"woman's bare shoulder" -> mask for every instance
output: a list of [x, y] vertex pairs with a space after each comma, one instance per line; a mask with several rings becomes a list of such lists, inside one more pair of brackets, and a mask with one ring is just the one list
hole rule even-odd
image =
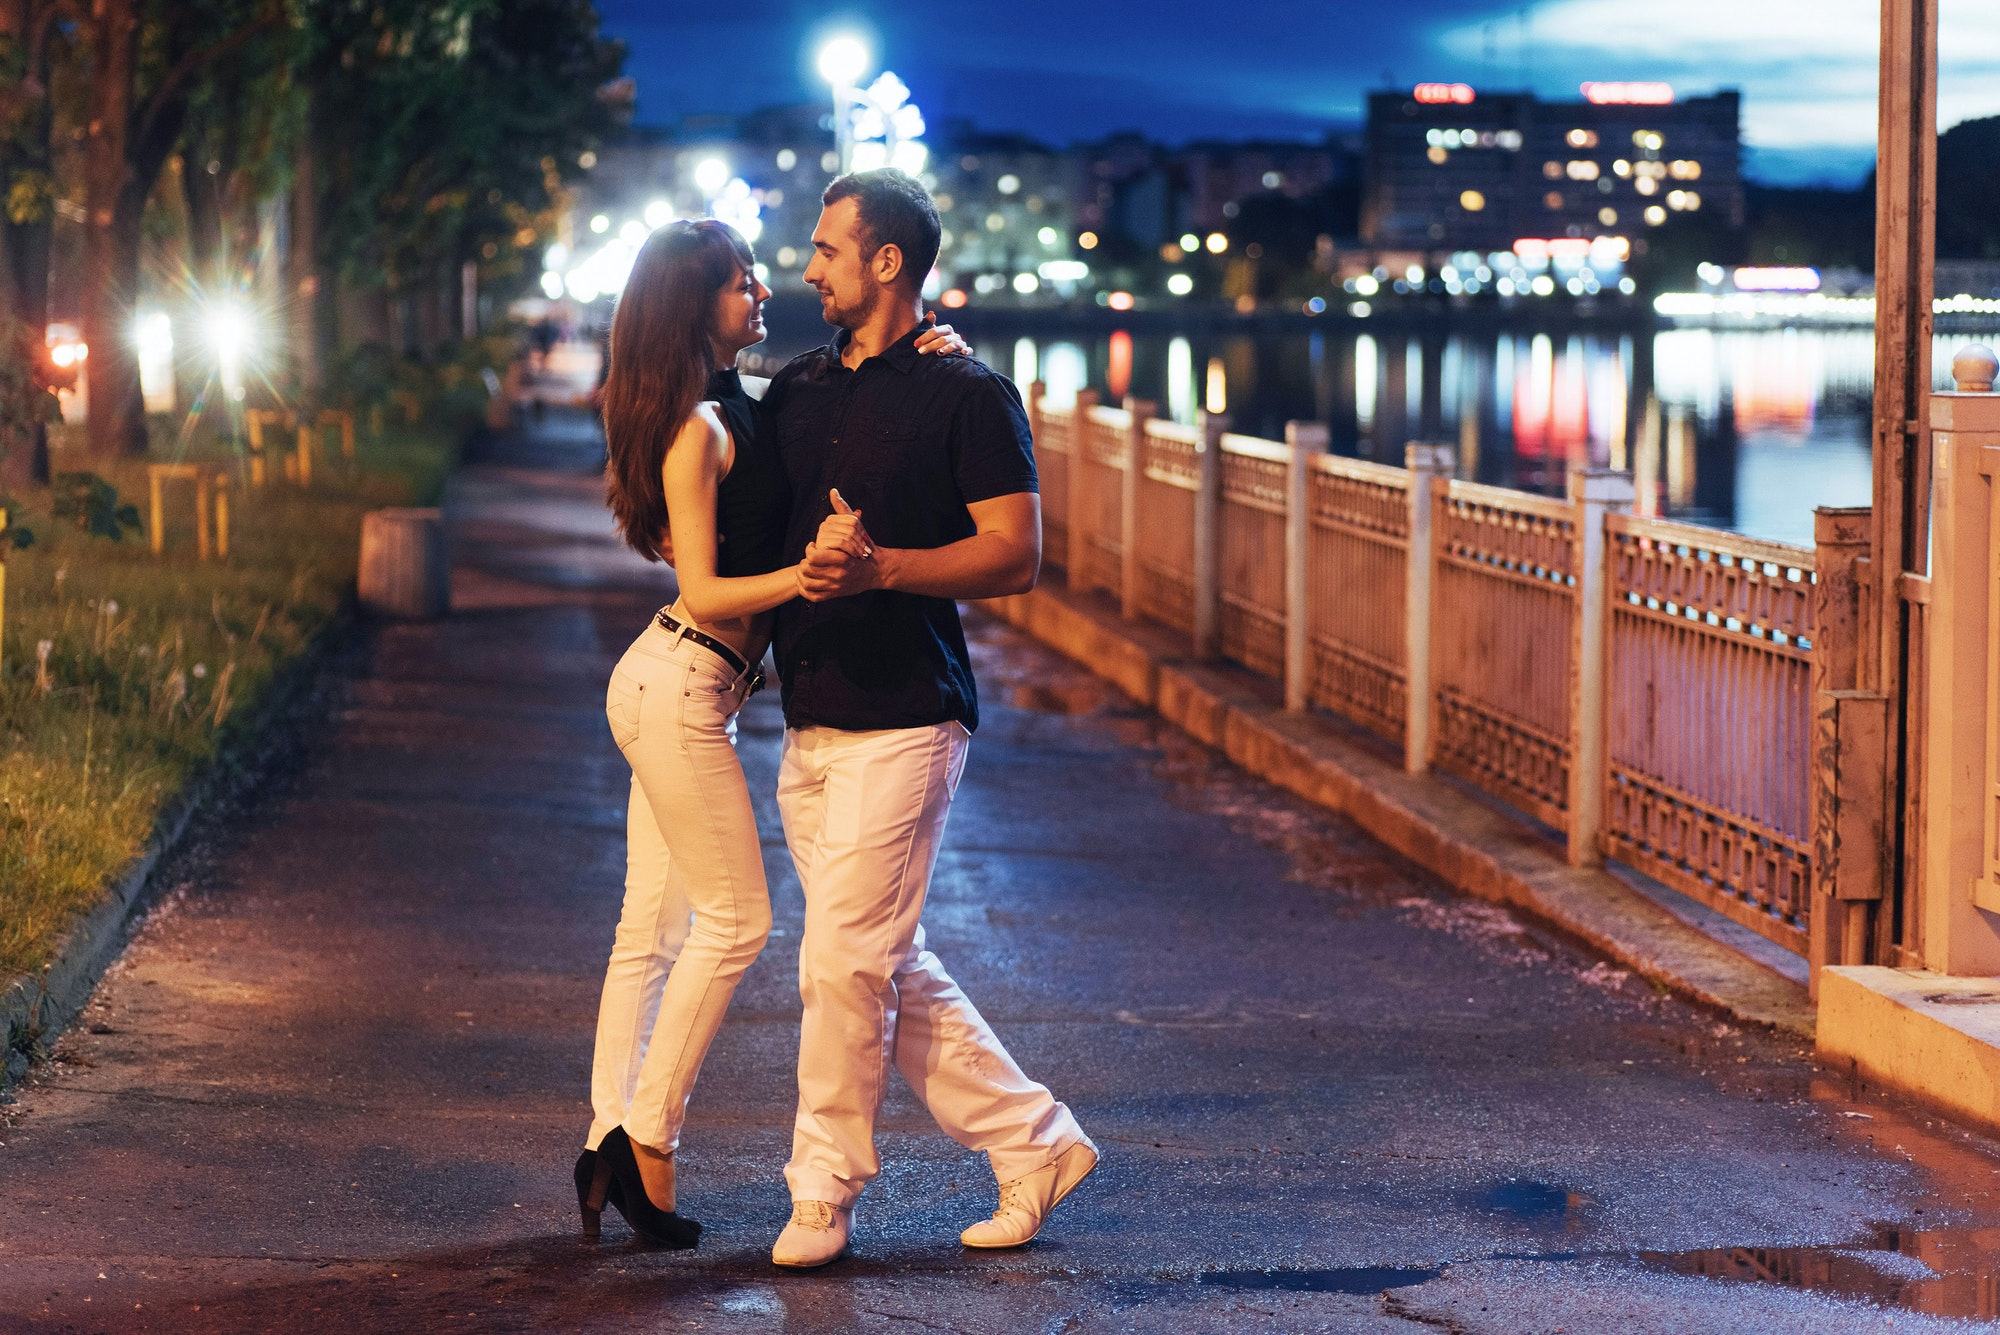
[[715, 403], [705, 401], [699, 403], [677, 433], [668, 452], [670, 456], [693, 451], [712, 459], [718, 458], [728, 445], [729, 437], [728, 430]]

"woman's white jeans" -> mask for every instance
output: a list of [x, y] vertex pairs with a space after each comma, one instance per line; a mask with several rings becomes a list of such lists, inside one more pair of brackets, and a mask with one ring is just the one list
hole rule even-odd
[[633, 771], [628, 813], [628, 866], [624, 901], [602, 993], [592, 1077], [593, 1123], [585, 1144], [594, 1149], [607, 1131], [622, 1124], [633, 1140], [661, 1150], [674, 1149], [699, 1069], [740, 979], [767, 939], [772, 916], [748, 786], [735, 751], [735, 717], [748, 693], [748, 682], [715, 654], [653, 622], [618, 662], [606, 694], [610, 729]]
[[814, 727], [786, 731], [777, 800], [806, 901], [799, 971], [803, 1012], [799, 1064], [800, 1099], [787, 1180], [793, 1198], [849, 1207], [881, 1169], [872, 1134], [890, 1066], [900, 1072], [945, 1132], [967, 1148], [986, 1153], [998, 1181], [1009, 1181], [1045, 1166], [1083, 1137], [1069, 1110], [1026, 1076], [926, 944], [920, 918], [952, 798], [962, 774], [970, 739], [965, 728], [955, 723], [860, 733]]

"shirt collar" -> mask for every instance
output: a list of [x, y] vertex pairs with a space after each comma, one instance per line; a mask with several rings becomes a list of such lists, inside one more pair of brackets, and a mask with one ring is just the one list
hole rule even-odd
[[[916, 350], [916, 340], [930, 327], [921, 321], [887, 349], [870, 360], [881, 360], [898, 371], [908, 373], [916, 367], [923, 355]], [[842, 356], [852, 339], [851, 331], [843, 329], [837, 332], [825, 350], [831, 365], [841, 365]]]
[[739, 371], [733, 366], [712, 371], [705, 388], [704, 395], [705, 399], [718, 401], [737, 397], [743, 394]]

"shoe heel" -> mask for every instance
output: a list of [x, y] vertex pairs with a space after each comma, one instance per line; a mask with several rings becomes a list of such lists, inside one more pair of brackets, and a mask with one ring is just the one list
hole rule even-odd
[[595, 1241], [601, 1239], [601, 1217], [613, 1176], [613, 1166], [600, 1155], [595, 1165], [588, 1191], [580, 1204], [583, 1236], [588, 1240]]

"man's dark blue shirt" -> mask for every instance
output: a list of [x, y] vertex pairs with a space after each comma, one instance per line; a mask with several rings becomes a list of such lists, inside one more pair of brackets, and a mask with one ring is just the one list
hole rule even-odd
[[[798, 561], [832, 507], [828, 491], [836, 487], [880, 547], [935, 549], [976, 535], [968, 505], [1038, 489], [1030, 429], [1018, 392], [1008, 379], [970, 357], [923, 355], [914, 348], [921, 327], [850, 371], [840, 361], [847, 333], [793, 360], [776, 376], [763, 402], [794, 497], [784, 560]], [[819, 603], [796, 599], [778, 608], [774, 641], [788, 726], [824, 726], [853, 731], [926, 726], [956, 720], [970, 730], [978, 725], [977, 695], [956, 602], [897, 591], [875, 590]]]

